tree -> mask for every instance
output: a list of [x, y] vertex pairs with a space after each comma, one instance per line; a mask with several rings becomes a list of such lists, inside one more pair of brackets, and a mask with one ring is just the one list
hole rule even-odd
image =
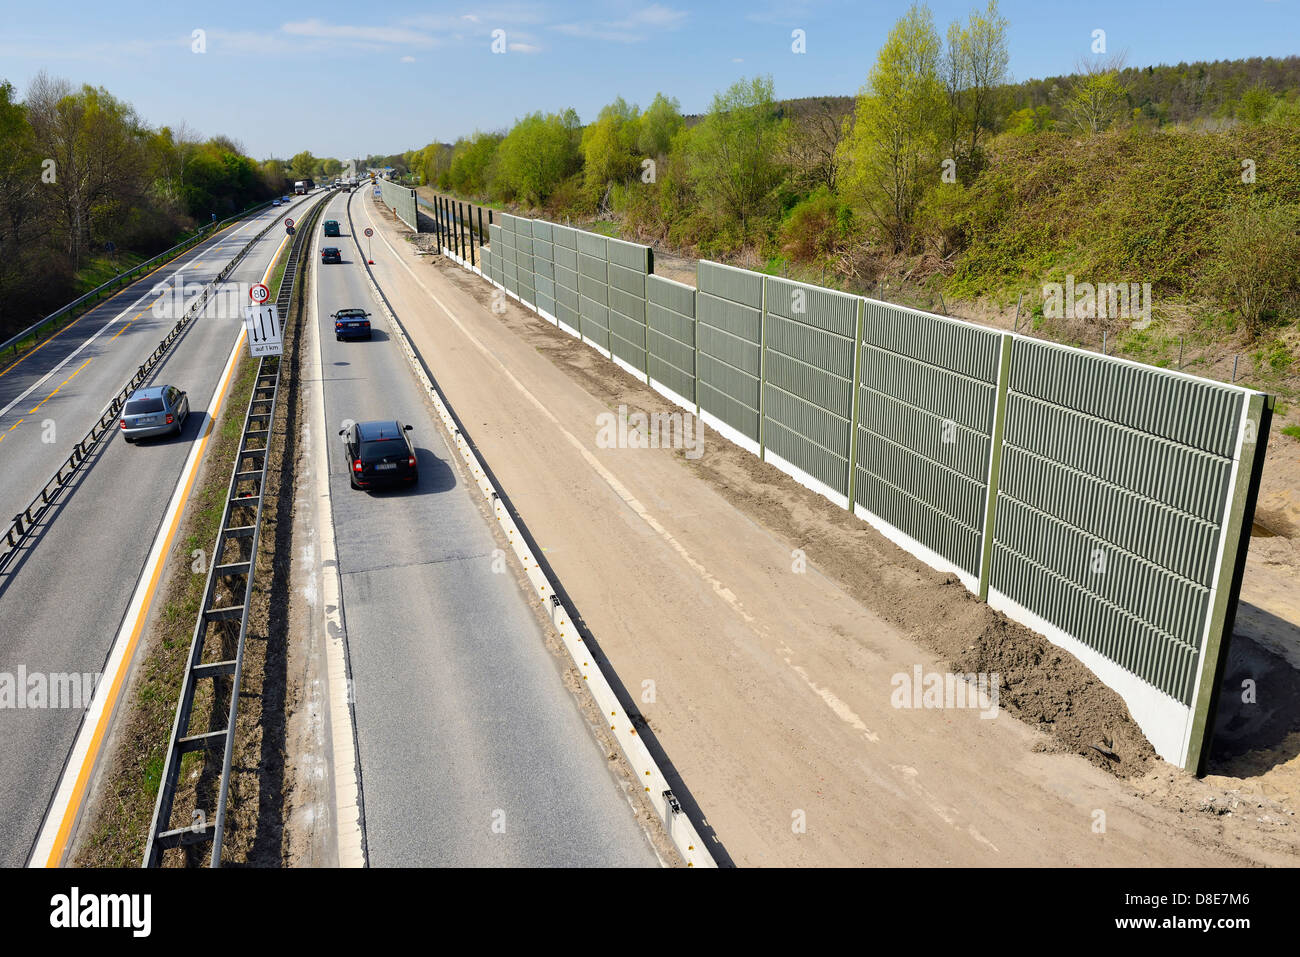
[[294, 155], [290, 160], [287, 174], [289, 178], [295, 181], [314, 177], [317, 166], [317, 159], [308, 151], [304, 151]]
[[141, 193], [146, 169], [143, 144], [147, 134], [131, 106], [115, 99], [106, 90], [85, 85], [75, 93], [64, 80], [53, 80], [41, 72], [33, 81], [25, 103], [38, 154], [54, 161], [54, 182], [50, 184], [66, 236], [67, 250], [75, 269], [91, 245], [92, 214], [97, 210], [108, 213], [115, 204], [127, 202]]
[[841, 144], [846, 193], [866, 210], [897, 253], [910, 247], [914, 220], [928, 181], [937, 183], [940, 169], [937, 156], [946, 104], [943, 86], [939, 76], [940, 44], [929, 9], [914, 4], [891, 30], [857, 102], [852, 130]]
[[588, 196], [602, 205], [609, 189], [612, 184], [624, 182], [638, 169], [639, 163], [635, 151], [639, 133], [640, 115], [637, 107], [628, 105], [621, 96], [600, 111], [596, 120], [582, 132], [580, 148], [583, 158], [584, 177]]
[[1085, 61], [1078, 66], [1077, 75], [1059, 97], [1061, 108], [1074, 126], [1082, 131], [1095, 134], [1109, 127], [1123, 110], [1128, 94], [1117, 76], [1123, 67], [1122, 58], [1116, 57], [1107, 60]]
[[947, 48], [943, 60], [942, 73], [949, 104], [949, 156], [957, 161], [959, 170], [966, 172], [964, 180], [979, 167], [979, 140], [982, 133], [993, 128], [995, 100], [998, 90], [1006, 83], [1009, 58], [1006, 35], [1008, 21], [999, 14], [996, 0], [990, 0], [984, 14], [972, 10], [965, 28], [955, 21], [949, 27]]
[[693, 132], [688, 144], [691, 181], [695, 190], [717, 216], [738, 226], [741, 240], [746, 240], [754, 221], [770, 211], [782, 171], [774, 159], [784, 127], [777, 115], [772, 78], [768, 76], [738, 81], [722, 93], [715, 94], [709, 113]]
[[531, 114], [518, 121], [501, 142], [497, 151], [497, 182], [507, 197], [516, 197], [525, 203], [540, 205], [578, 168], [580, 161], [578, 151], [578, 120], [576, 112], [570, 109], [561, 114]]
[[1269, 90], [1260, 84], [1256, 84], [1248, 89], [1242, 94], [1237, 110], [1238, 117], [1246, 124], [1253, 125], [1260, 123], [1273, 107], [1274, 101], [1274, 96]]
[[642, 116], [637, 141], [637, 149], [644, 157], [657, 158], [667, 155], [673, 139], [683, 127], [684, 121], [680, 111], [680, 105], [677, 99], [665, 97], [663, 93], [657, 93], [654, 99]]
[[845, 109], [836, 101], [826, 96], [814, 100], [788, 122], [781, 144], [781, 155], [790, 172], [791, 186], [799, 192], [813, 193], [821, 188], [833, 193], [838, 186], [841, 160], [839, 145], [847, 129]]
[[1247, 336], [1253, 340], [1260, 333], [1264, 316], [1277, 307], [1284, 295], [1294, 292], [1300, 281], [1300, 217], [1294, 208], [1267, 204], [1257, 196], [1233, 204], [1224, 217], [1213, 261], [1206, 277], [1211, 289], [1237, 313]]

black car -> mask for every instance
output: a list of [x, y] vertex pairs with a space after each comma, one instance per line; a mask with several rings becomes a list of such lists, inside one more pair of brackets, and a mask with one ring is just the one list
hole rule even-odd
[[407, 434], [413, 427], [409, 425], [403, 426], [394, 420], [355, 423], [339, 432], [344, 441], [351, 486], [355, 489], [367, 489], [382, 485], [415, 485], [418, 480], [417, 463], [413, 446]]
[[362, 309], [356, 308], [347, 308], [330, 315], [335, 321], [336, 340], [363, 338], [369, 341], [372, 337], [372, 331], [369, 319], [370, 314]]
[[322, 263], [342, 263], [341, 252], [337, 247], [325, 247], [321, 249]]

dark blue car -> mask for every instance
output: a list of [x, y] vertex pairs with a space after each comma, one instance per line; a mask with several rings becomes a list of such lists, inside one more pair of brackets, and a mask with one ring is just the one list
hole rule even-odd
[[353, 339], [364, 339], [368, 340], [372, 339], [371, 325], [368, 318], [370, 314], [361, 309], [341, 309], [332, 315], [335, 321], [336, 340]]

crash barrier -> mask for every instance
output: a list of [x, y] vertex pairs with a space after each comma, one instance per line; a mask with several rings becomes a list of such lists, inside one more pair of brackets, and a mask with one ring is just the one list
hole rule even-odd
[[568, 227], [505, 214], [490, 229], [490, 246], [482, 250], [480, 275], [700, 417], [724, 436], [861, 518], [932, 567], [952, 574], [989, 604], [1071, 652], [1122, 696], [1160, 756], [1203, 774], [1221, 674], [1231, 634], [1275, 396], [828, 289], [707, 261], [698, 263], [696, 288], [654, 276], [651, 249]]
[[[411, 229], [418, 231], [418, 215], [415, 189], [402, 186], [389, 180], [381, 178], [375, 181], [379, 186], [383, 202]], [[372, 187], [369, 180], [363, 180], [358, 188], [368, 190]]]
[[45, 515], [57, 502], [63, 491], [106, 434], [114, 430], [121, 410], [130, 396], [149, 376], [190, 323], [193, 318], [201, 314], [219, 284], [228, 277], [257, 242], [282, 221], [277, 216], [244, 245], [239, 252], [202, 291], [131, 377], [109, 402], [87, 434], [76, 444], [68, 457], [26, 508], [14, 517], [0, 545], [0, 574], [4, 571]]
[[0, 345], [0, 354], [10, 349], [16, 356], [20, 343], [47, 326], [68, 317], [80, 307], [92, 305], [101, 299], [128, 285], [214, 235], [227, 226], [269, 207], [270, 201], [249, 208], [241, 213], [201, 229], [192, 236], [154, 257], [123, 272], [34, 323]]
[[[253, 597], [272, 432], [281, 381], [283, 356], [262, 356], [247, 408], [201, 604], [198, 612], [143, 862], [145, 867], [161, 867], [165, 850], [210, 843], [209, 867], [220, 867], [250, 605]], [[221, 762], [216, 801], [210, 817], [199, 795], [195, 805], [177, 814], [175, 803], [184, 756], [196, 752]], [[276, 303], [286, 322], [298, 280], [303, 252], [326, 202], [318, 200], [305, 216], [294, 235]], [[192, 732], [190, 726], [196, 699], [202, 688], [214, 699], [209, 709], [211, 730]], [[228, 659], [222, 655], [222, 649], [233, 643], [234, 652]], [[213, 648], [220, 660], [211, 660]]]
[[[366, 274], [372, 295], [384, 313], [416, 377], [431, 400], [450, 441], [464, 461], [468, 474], [490, 507], [544, 609], [620, 747], [646, 797], [662, 821], [667, 834], [688, 867], [716, 868], [717, 864], [638, 731], [632, 716], [625, 710], [545, 570], [540, 565], [488, 473], [464, 435], [438, 387], [434, 384], [403, 326], [374, 279], [371, 267], [366, 265]], [[349, 230], [358, 245], [349, 202]]]

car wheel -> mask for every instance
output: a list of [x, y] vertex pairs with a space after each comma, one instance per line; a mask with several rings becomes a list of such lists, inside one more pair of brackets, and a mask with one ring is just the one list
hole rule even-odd
[[124, 441], [128, 444], [134, 444], [135, 439], [130, 436], [123, 436]]

